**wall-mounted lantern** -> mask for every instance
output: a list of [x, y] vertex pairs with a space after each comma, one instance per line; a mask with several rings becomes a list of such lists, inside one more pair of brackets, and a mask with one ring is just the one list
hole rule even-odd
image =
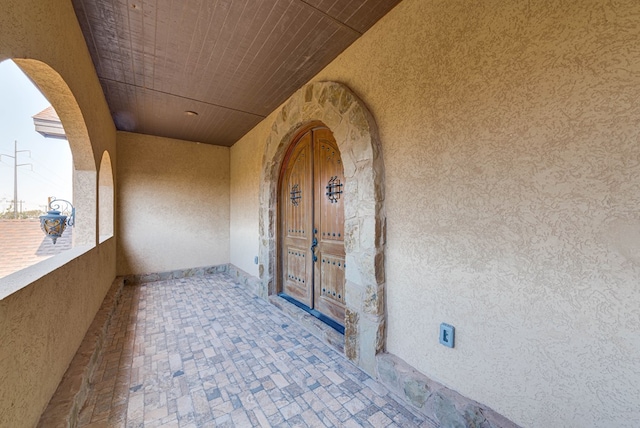
[[[62, 235], [67, 225], [73, 227], [75, 220], [75, 207], [68, 201], [61, 199], [57, 199], [54, 197], [49, 199], [49, 210], [46, 215], [39, 216], [41, 227], [46, 236], [52, 239], [54, 245], [56, 244], [56, 240]], [[63, 208], [70, 208], [71, 213], [68, 217], [62, 214]]]

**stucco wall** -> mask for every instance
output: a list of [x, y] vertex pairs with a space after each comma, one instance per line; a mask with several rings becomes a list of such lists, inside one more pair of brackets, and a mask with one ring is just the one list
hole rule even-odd
[[229, 149], [225, 147], [194, 143], [178, 140], [124, 132], [117, 132], [117, 145], [120, 160], [117, 167], [118, 186], [116, 191], [118, 212], [118, 274], [123, 275], [161, 272], [203, 266], [229, 263]]
[[[369, 107], [378, 124], [385, 162], [387, 227], [386, 270], [388, 317], [387, 349], [427, 375], [464, 395], [487, 405], [521, 425], [533, 427], [635, 426], [640, 423], [640, 288], [640, 102], [640, 51], [640, 4], [632, 0], [605, 4], [595, 0], [571, 2], [435, 1], [405, 0], [314, 79], [340, 81], [354, 90]], [[257, 229], [258, 215], [254, 195], [259, 186], [259, 168], [246, 168], [261, 162], [264, 145], [277, 112], [272, 114], [231, 148], [231, 212], [246, 212], [232, 222], [232, 236]], [[456, 348], [448, 349], [438, 343], [438, 327], [442, 321], [456, 326]], [[246, 255], [232, 251], [231, 262], [241, 267]], [[243, 239], [252, 246], [259, 237], [246, 235]]]
[[[15, 427], [35, 426], [86, 332], [115, 276], [115, 237], [92, 249], [86, 249], [94, 245], [97, 217], [89, 215], [78, 221], [84, 228], [88, 247], [75, 249], [73, 253], [62, 254], [33, 267], [0, 280], [0, 426]], [[76, 167], [83, 177], [95, 176], [96, 167], [104, 150], [109, 151], [112, 162], [116, 164], [115, 129], [83, 37], [70, 2], [3, 0], [0, 15], [0, 61], [12, 57], [43, 91], [56, 109], [68, 133]], [[81, 180], [89, 196], [77, 194], [83, 212], [94, 213], [97, 185], [95, 180]], [[3, 291], [21, 289], [7, 297]]]
[[[236, 167], [231, 168], [230, 209], [230, 258], [235, 266], [254, 276], [258, 276], [258, 265], [254, 264], [254, 259], [259, 253], [258, 237], [259, 229], [258, 224], [259, 218], [259, 187], [256, 180], [262, 167], [262, 154], [260, 150], [256, 154], [256, 144], [235, 144], [231, 149], [230, 154], [231, 164]], [[259, 135], [268, 135], [267, 121], [262, 121], [252, 132]]]
[[[76, 248], [70, 253], [85, 252], [79, 256], [71, 257], [66, 252], [32, 267], [31, 271], [50, 267], [54, 268], [60, 261], [64, 261], [61, 266], [0, 301], [0, 386], [0, 427], [30, 427], [35, 426], [68, 367], [104, 297], [104, 289], [107, 278], [114, 279], [115, 255], [115, 240], [111, 238], [95, 248], [86, 251], [86, 247]], [[25, 271], [21, 271], [0, 280], [5, 283], [30, 275]]]

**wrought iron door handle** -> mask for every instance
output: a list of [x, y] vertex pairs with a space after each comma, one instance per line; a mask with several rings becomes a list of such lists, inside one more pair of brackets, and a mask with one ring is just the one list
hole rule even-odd
[[318, 243], [317, 238], [314, 237], [312, 243], [312, 245], [310, 249], [312, 251], [313, 255], [313, 261], [315, 262], [317, 261], [317, 257], [315, 254], [315, 248], [317, 247]]

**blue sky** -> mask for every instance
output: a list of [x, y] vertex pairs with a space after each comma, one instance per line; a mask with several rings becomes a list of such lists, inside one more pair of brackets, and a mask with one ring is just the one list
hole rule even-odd
[[[0, 62], [0, 153], [13, 156], [14, 152], [14, 141], [18, 140], [18, 150], [31, 150], [31, 158], [28, 153], [18, 153], [18, 164], [32, 164], [32, 171], [30, 166], [22, 166], [18, 168], [18, 200], [24, 200], [23, 210], [44, 209], [49, 195], [72, 201], [72, 157], [68, 142], [65, 140], [46, 138], [35, 131], [32, 116], [47, 108], [50, 104], [47, 100], [33, 84], [11, 60]], [[2, 155], [0, 162], [0, 210], [4, 211], [13, 201], [13, 159]]]

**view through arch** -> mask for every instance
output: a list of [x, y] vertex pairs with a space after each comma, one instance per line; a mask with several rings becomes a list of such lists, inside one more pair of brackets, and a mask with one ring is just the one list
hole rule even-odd
[[71, 90], [59, 73], [43, 62], [31, 59], [13, 59], [22, 70], [37, 86], [50, 102], [55, 109], [65, 130], [73, 158], [73, 199], [76, 212], [73, 240], [73, 246], [95, 246], [97, 239], [97, 173], [95, 159], [84, 118], [76, 99]]
[[[41, 134], [51, 134], [54, 116], [58, 116], [58, 122], [64, 133], [66, 140], [49, 136], [46, 141], [52, 146], [57, 139], [64, 142], [71, 153], [71, 161], [66, 169], [71, 176], [72, 188], [70, 195], [60, 193], [64, 186], [43, 182], [40, 188], [44, 190], [46, 195], [68, 200], [75, 206], [76, 212], [75, 225], [72, 231], [72, 246], [95, 246], [97, 235], [97, 172], [92, 148], [84, 119], [74, 95], [64, 80], [53, 68], [38, 60], [16, 59], [0, 62], [0, 66], [9, 67], [14, 75], [31, 85], [30, 90], [40, 93], [51, 104], [52, 110], [31, 109], [25, 114], [29, 121], [39, 121]], [[34, 259], [16, 268], [17, 262], [13, 262], [9, 272], [5, 273], [3, 268], [9, 266], [8, 258], [4, 258], [1, 267], [0, 278], [39, 262], [42, 258], [37, 258], [38, 249], [26, 250], [22, 247], [10, 252], [14, 260], [30, 257]], [[19, 148], [2, 157], [2, 164], [7, 160], [14, 161], [16, 168], [28, 168], [28, 159], [14, 159], [29, 153]], [[22, 92], [14, 93], [9, 97], [10, 91], [6, 85], [3, 90], [2, 98], [10, 101], [12, 109], [16, 110], [27, 99]], [[49, 169], [62, 162], [49, 155], [43, 163]], [[0, 139], [11, 140], [10, 136], [2, 134], [5, 130], [0, 130]], [[44, 237], [37, 222], [39, 239]], [[47, 200], [42, 201], [42, 210], [46, 209]], [[2, 78], [2, 83], [9, 83], [9, 79]], [[0, 54], [0, 60], [7, 58]], [[59, 134], [59, 129], [52, 134]]]
[[73, 163], [71, 151], [61, 123], [55, 110], [43, 94], [13, 61], [7, 60], [0, 63], [0, 278], [10, 274], [71, 248], [73, 229], [69, 227], [55, 245], [40, 231], [39, 216], [46, 213], [49, 198], [53, 197], [73, 201]]
[[106, 150], [103, 154], [100, 166], [98, 179], [99, 189], [98, 193], [99, 197], [98, 205], [99, 223], [99, 237], [100, 243], [113, 236], [114, 230], [114, 185], [112, 165], [109, 153]]

